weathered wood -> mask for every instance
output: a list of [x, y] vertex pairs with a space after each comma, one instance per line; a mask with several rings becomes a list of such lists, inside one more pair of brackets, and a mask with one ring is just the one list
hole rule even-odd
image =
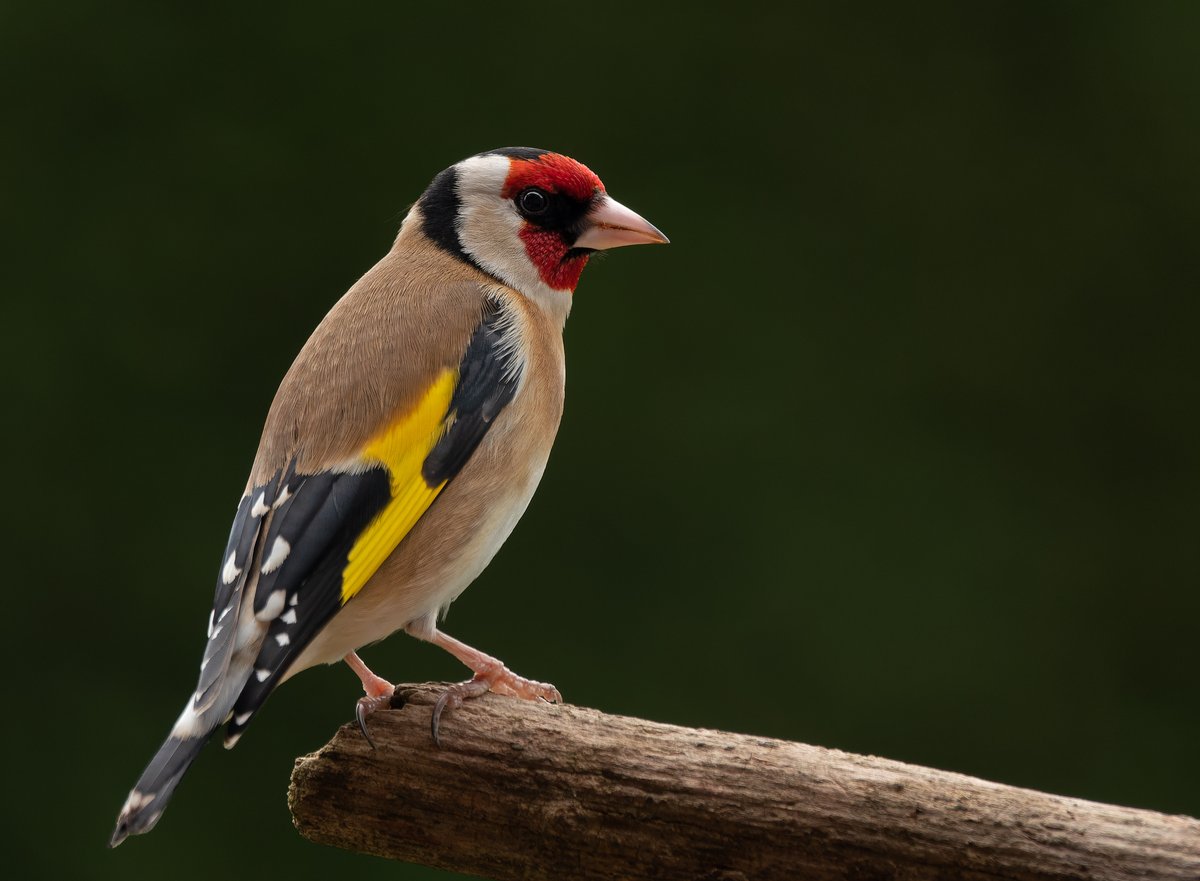
[[401, 686], [402, 709], [375, 713], [369, 723], [378, 749], [372, 750], [355, 727], [345, 726], [319, 751], [296, 761], [288, 799], [300, 833], [318, 843], [499, 879], [705, 879], [725, 881], [823, 879], [1020, 879], [1026, 881], [1053, 879], [1193, 881], [1200, 878], [1200, 820], [1055, 796], [902, 763], [772, 739], [659, 724], [569, 705], [549, 706], [492, 695], [471, 702], [443, 718], [440, 750], [430, 743], [430, 707], [439, 685]]

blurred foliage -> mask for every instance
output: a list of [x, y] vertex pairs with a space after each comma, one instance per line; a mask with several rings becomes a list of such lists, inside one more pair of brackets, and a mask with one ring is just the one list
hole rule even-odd
[[[677, 723], [754, 732], [906, 760], [1081, 797], [1200, 815], [1197, 504], [1200, 500], [1197, 357], [1200, 202], [1200, 7], [1190, 4], [1013, 3], [703, 7], [614, 1], [584, 6], [6, 3], [0, 10], [4, 220], [3, 319], [11, 503], [4, 510], [13, 591], [5, 815], [11, 867], [54, 877], [446, 878], [446, 874], [314, 847], [291, 831], [284, 795], [292, 757], [318, 747], [350, 715], [358, 684], [346, 669], [313, 670], [282, 689], [236, 751], [206, 750], [157, 831], [110, 853], [103, 849], [118, 807], [191, 688], [221, 547], [276, 383], [313, 326], [339, 295], [386, 250], [403, 213], [437, 171], [471, 152], [516, 143], [555, 148], [591, 165], [615, 195], [668, 232], [670, 248], [622, 250], [588, 268], [568, 330], [568, 413], [542, 489], [503, 553], [453, 610], [446, 629], [592, 707]], [[401, 635], [365, 653], [379, 672], [402, 681], [461, 676], [452, 658]]]

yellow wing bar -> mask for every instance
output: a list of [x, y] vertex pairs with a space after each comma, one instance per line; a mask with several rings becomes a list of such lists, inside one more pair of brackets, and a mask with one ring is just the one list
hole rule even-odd
[[364, 449], [363, 457], [366, 461], [382, 463], [387, 469], [390, 477], [391, 500], [359, 537], [349, 552], [347, 565], [343, 571], [341, 601], [343, 605], [359, 592], [429, 507], [445, 485], [446, 480], [432, 487], [427, 485], [422, 474], [423, 463], [444, 432], [450, 404], [458, 377], [457, 371], [445, 370], [439, 376], [416, 407], [396, 420], [370, 441]]

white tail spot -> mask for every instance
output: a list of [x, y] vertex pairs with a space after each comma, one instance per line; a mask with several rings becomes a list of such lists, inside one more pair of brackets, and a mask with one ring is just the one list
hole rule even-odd
[[180, 715], [171, 731], [172, 736], [182, 739], [186, 739], [200, 736], [204, 734], [202, 716], [192, 707], [192, 700]]
[[158, 796], [154, 793], [142, 793], [135, 789], [131, 791], [122, 810], [122, 814], [140, 810], [150, 804]]

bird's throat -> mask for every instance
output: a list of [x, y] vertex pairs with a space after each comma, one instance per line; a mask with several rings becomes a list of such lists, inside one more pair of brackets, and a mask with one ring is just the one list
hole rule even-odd
[[519, 233], [529, 258], [538, 271], [541, 279], [551, 289], [573, 291], [577, 285], [581, 274], [588, 261], [589, 253], [573, 252], [558, 232], [528, 225]]

